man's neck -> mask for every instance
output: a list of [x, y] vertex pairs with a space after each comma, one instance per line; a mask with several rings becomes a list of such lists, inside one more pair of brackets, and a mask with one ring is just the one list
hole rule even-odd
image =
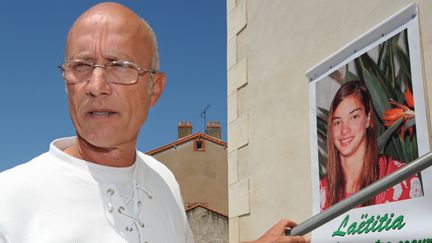
[[112, 148], [102, 148], [94, 146], [78, 136], [75, 143], [71, 146], [65, 149], [64, 148], [64, 152], [74, 157], [85, 161], [102, 165], [106, 166], [117, 167], [126, 167], [130, 166], [134, 163], [136, 154], [135, 147], [135, 142], [124, 144], [120, 146]]

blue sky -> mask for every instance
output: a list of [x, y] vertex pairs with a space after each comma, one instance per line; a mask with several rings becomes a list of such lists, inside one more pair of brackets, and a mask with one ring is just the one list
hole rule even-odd
[[[64, 60], [64, 43], [67, 32], [77, 17], [88, 8], [101, 1], [32, 1], [10, 1], [0, 7], [0, 52], [3, 56], [0, 60], [0, 109], [0, 172], [27, 161], [48, 150], [49, 143], [56, 138], [75, 135], [75, 131], [70, 120], [63, 81], [57, 67]], [[157, 36], [160, 50], [161, 70], [167, 73], [168, 79], [167, 87], [158, 104], [151, 110], [147, 121], [141, 130], [137, 148], [142, 151], [147, 151], [171, 142], [177, 139], [177, 125], [180, 120], [191, 120], [195, 132], [203, 129], [203, 120], [199, 117], [200, 111], [210, 104], [207, 115], [207, 120], [220, 120], [223, 127], [223, 141], [226, 139], [226, 1], [172, 0], [136, 0], [134, 1], [116, 1], [127, 6], [149, 22]]]

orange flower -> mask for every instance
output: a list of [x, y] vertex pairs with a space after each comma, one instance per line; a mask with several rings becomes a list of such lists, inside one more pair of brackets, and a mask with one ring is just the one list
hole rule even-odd
[[409, 86], [407, 86], [404, 93], [405, 98], [407, 103], [410, 108], [414, 108], [414, 100], [413, 95], [409, 88]]
[[[398, 129], [400, 129], [400, 136], [402, 140], [404, 139], [405, 131], [405, 124], [411, 119], [415, 116], [415, 112], [409, 108], [409, 107], [393, 101], [388, 102], [397, 107], [395, 108], [384, 111], [384, 115], [381, 119], [384, 121], [384, 125], [388, 127], [392, 125], [397, 121], [402, 118], [404, 119], [402, 126]], [[413, 100], [411, 92], [410, 92], [408, 88], [405, 93], [405, 97], [409, 106], [411, 103], [413, 106]], [[413, 128], [412, 126], [408, 128], [408, 129], [410, 136], [411, 138], [413, 133]]]
[[393, 108], [395, 109], [391, 109], [384, 111], [384, 115], [382, 118], [383, 122], [384, 120], [384, 125], [388, 127], [392, 125], [398, 120], [403, 117], [404, 117], [404, 111], [400, 108]]

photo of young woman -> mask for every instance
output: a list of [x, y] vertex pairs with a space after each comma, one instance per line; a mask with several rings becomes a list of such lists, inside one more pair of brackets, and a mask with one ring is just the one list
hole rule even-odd
[[[404, 166], [405, 162], [395, 160], [389, 156], [378, 154], [375, 115], [371, 96], [364, 82], [362, 81], [348, 81], [341, 85], [341, 86], [333, 98], [330, 107], [327, 122], [327, 148], [326, 175], [320, 181], [320, 207], [322, 211], [342, 200], [349, 197], [356, 192]], [[415, 175], [394, 186], [379, 194], [370, 200], [359, 206], [366, 206], [413, 198], [422, 196], [422, 188], [419, 176]]]

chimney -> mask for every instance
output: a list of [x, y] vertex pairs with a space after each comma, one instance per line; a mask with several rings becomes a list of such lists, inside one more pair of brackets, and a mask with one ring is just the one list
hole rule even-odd
[[190, 121], [183, 121], [185, 122], [180, 121], [178, 127], [178, 139], [180, 139], [184, 137], [192, 134], [192, 126]]
[[214, 137], [221, 140], [222, 138], [221, 130], [221, 126], [219, 121], [209, 121], [205, 130], [205, 133], [210, 136]]

